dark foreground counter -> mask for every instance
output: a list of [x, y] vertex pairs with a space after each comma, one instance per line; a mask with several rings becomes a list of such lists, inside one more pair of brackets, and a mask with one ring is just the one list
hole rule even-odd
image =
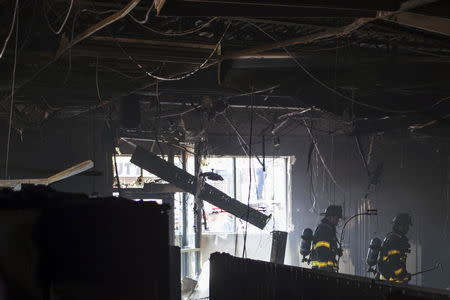
[[44, 186], [23, 186], [21, 191], [0, 190], [0, 300], [3, 294], [7, 294], [8, 300], [44, 300], [48, 299], [91, 300], [105, 299], [112, 300], [166, 300], [171, 296], [169, 282], [169, 252], [167, 207], [147, 202], [136, 202], [121, 198], [90, 198], [85, 195], [58, 192]]
[[382, 300], [395, 299], [450, 299], [450, 293], [446, 291], [419, 287], [415, 286], [395, 284], [357, 276], [330, 273], [308, 269], [234, 257], [228, 254], [214, 253], [210, 259], [211, 264], [210, 277], [210, 300], [241, 300], [256, 299], [260, 300], [271, 299], [295, 299], [308, 300], [331, 299], [335, 300], [340, 299]]

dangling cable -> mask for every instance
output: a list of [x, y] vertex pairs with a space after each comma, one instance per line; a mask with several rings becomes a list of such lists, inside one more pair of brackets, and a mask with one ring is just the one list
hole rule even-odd
[[[5, 51], [10, 38], [11, 38], [15, 23], [18, 10], [19, 2], [19, 0], [16, 0], [14, 12], [13, 14], [13, 18], [10, 30], [7, 37], [5, 41], [1, 52], [0, 53], [0, 59], [2, 58]], [[17, 19], [18, 21], [18, 18]]]
[[118, 168], [116, 156], [116, 151], [117, 150], [113, 149], [113, 156], [115, 168], [115, 172], [117, 184], [117, 187], [119, 196], [120, 198], [122, 194], [121, 191], [121, 187], [119, 175], [118, 170]]
[[[14, 19], [12, 23], [16, 25], [16, 29], [15, 48], [14, 61], [12, 77], [12, 81], [11, 96], [10, 106], [9, 123], [8, 128], [7, 147], [6, 152], [5, 173], [5, 179], [8, 179], [9, 156], [10, 148], [11, 134], [12, 126], [12, 122], [14, 106], [14, 101], [15, 79], [16, 75], [17, 57], [18, 42], [19, 28], [19, 14], [14, 13]], [[18, 1], [15, 4], [18, 5]], [[6, 42], [5, 45], [6, 47]], [[17, 10], [17, 6], [16, 7]]]
[[303, 121], [305, 125], [305, 126], [314, 146], [315, 150], [318, 155], [325, 170], [334, 184], [339, 188], [344, 195], [345, 197], [345, 192], [343, 188], [338, 184], [333, 174], [328, 167], [322, 155], [318, 146], [318, 144], [311, 130], [308, 126], [305, 120]]
[[243, 252], [242, 257], [245, 258], [247, 257], [247, 251], [246, 246], [248, 231], [248, 222], [250, 210], [249, 211], [251, 194], [252, 180], [252, 143], [253, 127], [254, 97], [252, 93], [251, 98], [250, 125], [249, 146], [248, 144], [249, 150], [248, 156], [249, 168], [249, 183], [247, 207], [246, 222], [245, 230], [244, 235]]
[[129, 14], [130, 18], [134, 21], [140, 24], [144, 24], [147, 23], [149, 16], [149, 15], [151, 11], [154, 7], [155, 4], [154, 1], [153, 1], [146, 13], [144, 20], [141, 21], [136, 19], [133, 15]]
[[155, 88], [156, 90], [155, 91], [157, 102], [157, 114], [158, 112], [155, 122], [155, 131], [154, 129], [155, 139], [156, 145], [157, 145], [161, 155], [162, 155], [164, 158], [165, 154], [160, 144], [158, 136], [160, 132], [161, 120], [161, 103], [159, 97], [159, 82], [160, 81], [156, 80]]
[[195, 74], [199, 71], [202, 70], [211, 59], [221, 45], [222, 41], [227, 33], [231, 23], [228, 23], [222, 35], [212, 51], [209, 55], [198, 67], [191, 71], [186, 72], [178, 76], [168, 77], [164, 77], [153, 74], [148, 71], [138, 62], [122, 47], [118, 41], [114, 38], [115, 43], [124, 54], [131, 61], [148, 76], [154, 79], [162, 81], [177, 81], [185, 79]]
[[63, 22], [58, 30], [55, 30], [50, 23], [46, 14], [44, 13], [47, 20], [48, 25], [52, 32], [58, 35], [61, 33], [67, 22], [73, 7], [74, 1], [75, 0], [69, 0], [71, 1], [69, 7], [68, 11], [63, 21]]

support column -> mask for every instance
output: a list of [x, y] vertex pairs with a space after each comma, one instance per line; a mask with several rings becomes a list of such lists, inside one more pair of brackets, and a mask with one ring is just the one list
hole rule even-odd
[[[189, 247], [188, 239], [187, 234], [188, 236], [188, 205], [189, 193], [184, 192], [182, 196], [182, 242], [181, 240], [182, 245], [182, 249]], [[190, 275], [189, 253], [185, 252], [182, 255], [182, 271], [184, 277]], [[187, 171], [187, 161], [188, 159], [187, 152], [183, 150], [182, 153], [182, 166], [183, 170]]]
[[[201, 249], [202, 225], [202, 216], [203, 202], [198, 196], [203, 184], [202, 178], [200, 178], [201, 166], [201, 159], [203, 151], [203, 146], [204, 146], [203, 142], [198, 142], [195, 146], [195, 175], [197, 179], [197, 189], [196, 194], [194, 199], [195, 207], [194, 215], [195, 221], [195, 248]], [[195, 254], [195, 272], [198, 277], [200, 275], [201, 267], [201, 251], [197, 251]]]
[[[168, 212], [169, 214], [169, 244], [172, 246], [176, 245], [175, 244], [175, 237], [174, 233], [175, 223], [175, 216], [174, 212], [175, 208], [175, 203], [174, 194], [167, 194], [167, 195], [163, 201], [165, 203], [169, 204], [171, 208]], [[174, 164], [174, 156], [173, 151], [170, 151], [168, 155], [168, 161], [172, 164]]]

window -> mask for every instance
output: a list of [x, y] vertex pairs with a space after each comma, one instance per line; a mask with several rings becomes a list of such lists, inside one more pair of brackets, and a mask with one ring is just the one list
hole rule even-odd
[[[265, 172], [259, 160], [252, 157], [250, 174], [249, 169], [249, 159], [245, 157], [207, 157], [202, 162], [202, 172], [215, 172], [223, 177], [223, 181], [206, 180], [206, 182], [232, 197], [242, 202], [263, 213], [273, 215], [264, 230], [269, 232], [276, 230], [289, 231], [291, 227], [290, 206], [290, 171], [291, 157], [269, 157], [265, 159]], [[204, 206], [205, 226], [202, 233], [243, 233], [246, 227], [245, 222], [214, 206], [205, 201]], [[144, 170], [130, 162], [131, 155], [117, 156], [117, 165], [121, 186], [125, 188], [142, 188], [145, 183], [159, 181], [158, 177]], [[180, 219], [182, 215], [181, 206], [182, 193], [175, 196], [175, 228], [176, 234], [180, 234], [182, 230], [182, 223]], [[194, 167], [194, 159], [191, 155], [188, 159], [188, 170], [192, 175]], [[257, 232], [261, 230], [249, 224], [248, 232]], [[181, 160], [179, 156], [175, 156], [175, 165], [181, 168]], [[114, 182], [114, 188], [118, 183]]]
[[[146, 171], [130, 162], [131, 158], [131, 155], [119, 155], [121, 156], [116, 156], [117, 166], [120, 183], [122, 188], [142, 188], [145, 183], [153, 182], [159, 179], [158, 177]], [[114, 164], [114, 157], [113, 159], [113, 164], [114, 180], [113, 187], [117, 188], [115, 165]]]
[[[290, 216], [289, 212], [290, 208], [289, 183], [290, 161], [290, 157], [275, 157], [266, 158], [265, 163], [266, 168], [265, 173], [261, 164], [256, 158], [252, 158], [251, 174], [249, 171], [249, 159], [244, 157], [214, 158], [207, 158], [207, 162], [202, 167], [204, 172], [212, 170], [222, 176], [224, 181], [215, 182], [207, 180], [207, 182], [220, 190], [246, 204], [248, 203], [253, 208], [260, 211], [265, 214], [271, 214], [272, 217], [264, 230], [267, 231], [279, 230], [290, 231]], [[210, 204], [205, 203], [205, 211], [207, 218], [207, 228], [206, 233], [242, 233], [246, 228], [245, 222], [217, 208]], [[248, 231], [252, 232], [261, 230], [251, 225], [248, 225]]]
[[[249, 203], [251, 207], [272, 216], [263, 231], [259, 229], [232, 215], [204, 201], [203, 213], [204, 224], [202, 228], [201, 247], [200, 254], [195, 247], [195, 230], [194, 195], [177, 192], [174, 196], [173, 210], [174, 243], [182, 248], [182, 276], [196, 277], [201, 269], [201, 265], [205, 263], [211, 253], [218, 251], [237, 255], [242, 252], [244, 241], [242, 237], [247, 227], [248, 234], [247, 249], [249, 249], [248, 257], [255, 259], [268, 260], [270, 256], [271, 231], [276, 230], [291, 231], [290, 198], [290, 177], [291, 157], [265, 157], [265, 172], [258, 159], [252, 158], [251, 174], [249, 167], [249, 159], [245, 157], [217, 157], [211, 156], [202, 160], [201, 165], [202, 172], [213, 172], [219, 174], [224, 181], [213, 181], [206, 178], [206, 182], [232, 197], [245, 204]], [[117, 156], [117, 165], [122, 188], [142, 188], [146, 182], [160, 182], [158, 177], [130, 163], [131, 156]], [[194, 175], [194, 156], [189, 156], [187, 163], [187, 171]], [[175, 165], [181, 167], [181, 157], [175, 156]], [[183, 211], [183, 199], [186, 201]]]
[[[222, 176], [223, 181], [215, 181], [207, 180], [206, 182], [228, 195], [234, 198], [236, 193], [235, 188], [235, 159], [230, 157], [211, 157], [202, 161], [202, 172], [214, 172]], [[204, 207], [206, 219], [204, 233], [231, 233], [235, 232], [235, 220], [234, 216], [204, 201]]]

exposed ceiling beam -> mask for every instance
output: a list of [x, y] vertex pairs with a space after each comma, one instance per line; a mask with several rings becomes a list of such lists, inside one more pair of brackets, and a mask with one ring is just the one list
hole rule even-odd
[[[98, 9], [100, 11], [107, 9], [115, 9], [119, 10], [123, 8], [126, 3], [126, 1], [112, 1], [104, 2], [100, 1], [82, 0], [74, 0], [76, 4], [80, 6], [81, 7], [85, 7], [94, 10]], [[136, 6], [133, 10], [134, 11], [141, 11], [145, 12], [149, 9], [148, 8], [151, 3], [147, 3], [147, 1], [145, 1], [140, 5]], [[56, 4], [62, 4], [67, 5], [67, 0], [49, 0], [52, 2]]]
[[345, 26], [334, 28], [329, 28], [320, 32], [283, 41], [277, 41], [261, 46], [234, 52], [223, 56], [220, 61], [210, 64], [210, 66], [224, 60], [238, 58], [244, 56], [248, 56], [276, 49], [298, 45], [307, 44], [323, 39], [341, 37], [347, 35], [368, 23], [378, 19], [384, 19], [389, 18], [396, 14], [432, 3], [439, 1], [440, 0], [409, 0], [411, 1], [404, 2], [399, 10], [394, 12], [378, 12], [376, 17], [363, 18], [359, 18], [350, 24]]
[[249, 22], [256, 23], [269, 24], [287, 26], [305, 26], [313, 28], [326, 28], [330, 26], [319, 25], [307, 23], [308, 22], [304, 23], [300, 22], [291, 20], [291, 21], [283, 19], [277, 19], [273, 17], [271, 18], [259, 18], [239, 17], [229, 17], [226, 19], [235, 20], [236, 20], [244, 22]]
[[440, 34], [450, 36], [450, 19], [441, 17], [428, 16], [409, 12], [403, 12], [386, 18], [386, 20], [403, 25], [416, 28], [423, 30]]
[[[253, 106], [242, 104], [228, 104], [227, 107], [239, 109], [253, 109], [270, 110], [281, 111], [288, 110], [292, 110], [296, 111], [305, 109], [305, 107], [303, 106], [278, 106], [258, 105], [253, 105]], [[186, 106], [186, 103], [180, 102], [160, 102], [161, 105], [168, 106]]]
[[78, 35], [65, 46], [61, 47], [57, 53], [56, 58], [58, 58], [67, 51], [74, 46], [80, 42], [91, 36], [100, 30], [106, 27], [123, 18], [131, 12], [142, 0], [131, 0], [127, 5], [120, 10], [112, 14], [106, 18], [85, 30], [85, 31]]
[[359, 28], [370, 21], [371, 21], [375, 18], [360, 18], [350, 24], [342, 27], [334, 28], [330, 28], [320, 32], [300, 37], [282, 41], [278, 41], [264, 45], [255, 47], [254, 48], [246, 49], [222, 56], [220, 60], [224, 60], [250, 56], [268, 51], [275, 49], [303, 44], [308, 44], [318, 40], [321, 40], [326, 38], [335, 37], [346, 35], [355, 30]]
[[203, 49], [212, 50], [217, 46], [213, 44], [195, 43], [177, 42], [161, 40], [147, 40], [130, 38], [114, 37], [97, 36], [93, 36], [89, 39], [96, 41], [108, 42], [112, 42], [116, 41], [122, 43], [131, 44], [146, 45], [163, 46], [179, 48]]
[[[97, 23], [90, 27], [80, 34], [73, 38], [70, 42], [62, 43], [61, 44], [60, 48], [53, 59], [47, 63], [36, 72], [29, 78], [16, 87], [15, 91], [16, 93], [22, 88], [35, 79], [44, 71], [51, 65], [55, 62], [65, 53], [74, 46], [104, 28], [123, 18], [135, 8], [142, 0], [132, 0], [120, 10], [112, 14], [101, 21]], [[6, 111], [4, 103], [10, 100], [10, 96], [6, 96], [0, 103], [0, 107]]]
[[367, 0], [174, 0], [178, 2], [184, 1], [187, 2], [216, 3], [236, 4], [243, 5], [258, 5], [274, 7], [282, 6], [295, 8], [298, 7], [333, 8], [346, 9], [381, 10], [392, 11], [399, 9], [400, 5], [400, 0], [381, 0], [377, 1]]
[[377, 11], [364, 9], [341, 9], [303, 6], [263, 5], [257, 5], [255, 3], [241, 3], [241, 1], [220, 2], [204, 2], [180, 0], [157, 0], [155, 5], [158, 16], [211, 16], [234, 17], [304, 17], [310, 18], [319, 17], [337, 18], [348, 17], [375, 17]]

